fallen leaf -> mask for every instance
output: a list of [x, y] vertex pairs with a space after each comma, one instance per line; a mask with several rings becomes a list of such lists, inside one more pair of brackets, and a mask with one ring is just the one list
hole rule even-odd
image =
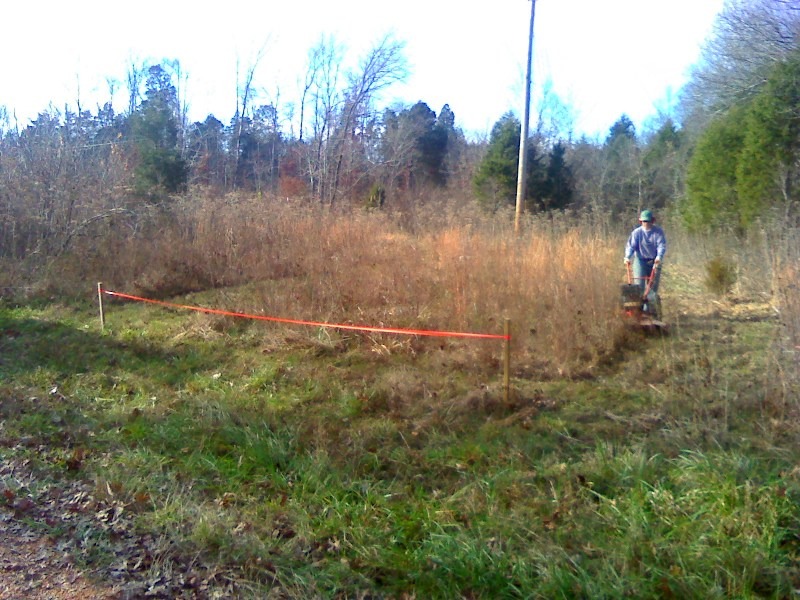
[[225, 492], [222, 496], [215, 499], [216, 504], [221, 507], [227, 507], [234, 503], [236, 499], [236, 494], [232, 492]]
[[21, 498], [16, 502], [14, 503], [14, 507], [16, 511], [26, 512], [34, 508], [35, 504], [31, 499], [27, 498]]
[[71, 457], [66, 460], [66, 465], [68, 470], [72, 471], [76, 471], [80, 469], [82, 465], [82, 462], [85, 456], [85, 450], [82, 448], [77, 448], [73, 450]]

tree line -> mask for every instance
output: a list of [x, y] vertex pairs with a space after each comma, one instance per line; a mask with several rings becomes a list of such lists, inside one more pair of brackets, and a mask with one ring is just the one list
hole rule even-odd
[[[435, 112], [423, 100], [409, 106], [379, 106], [382, 92], [408, 75], [403, 44], [387, 36], [376, 43], [351, 70], [343, 70], [343, 48], [332, 38], [323, 38], [310, 51], [298, 100], [290, 105], [255, 103], [253, 64], [237, 84], [237, 111], [227, 124], [212, 115], [195, 123], [188, 122], [183, 74], [178, 60], [130, 67], [126, 76], [128, 103], [121, 111], [110, 101], [92, 111], [82, 107], [48, 108], [22, 128], [0, 107], [0, 257], [14, 259], [63, 253], [75, 236], [99, 221], [120, 221], [133, 228], [142, 210], [167, 210], [170, 198], [196, 190], [221, 196], [237, 191], [323, 204], [403, 210], [415, 202], [433, 202], [437, 197], [456, 196], [494, 211], [514, 205], [521, 124], [513, 113], [499, 115], [488, 139], [468, 139], [448, 103]], [[771, 214], [795, 217], [800, 171], [800, 10], [789, 0], [729, 0], [673, 115], [660, 115], [654, 125], [641, 133], [624, 113], [611, 125], [604, 140], [573, 136], [568, 107], [552, 94], [545, 94], [532, 127], [527, 176], [527, 211], [588, 210], [614, 218], [633, 215], [644, 206], [670, 211], [695, 228], [734, 227], [741, 231]]]

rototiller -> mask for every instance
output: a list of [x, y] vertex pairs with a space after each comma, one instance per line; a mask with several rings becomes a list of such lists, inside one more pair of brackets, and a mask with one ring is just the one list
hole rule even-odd
[[[627, 262], [627, 283], [621, 286], [621, 302], [623, 314], [632, 325], [647, 329], [665, 330], [667, 326], [661, 319], [661, 301], [657, 292], [652, 289], [660, 265], [655, 265], [648, 277], [633, 277], [631, 264]], [[638, 281], [644, 281], [644, 289]]]

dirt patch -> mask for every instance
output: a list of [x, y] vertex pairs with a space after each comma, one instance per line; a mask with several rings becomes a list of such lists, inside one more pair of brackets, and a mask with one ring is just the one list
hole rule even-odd
[[[0, 600], [43, 599], [169, 599], [182, 598], [202, 600], [237, 596], [232, 565], [225, 569], [206, 567], [198, 556], [187, 556], [165, 538], [137, 533], [135, 525], [136, 502], [125, 502], [116, 496], [111, 484], [106, 491], [79, 479], [56, 480], [41, 475], [23, 459], [8, 457], [0, 461]], [[47, 452], [46, 446], [38, 446], [40, 456]], [[94, 555], [103, 555], [99, 562]], [[83, 570], [80, 565], [91, 565]]]
[[57, 600], [114, 599], [121, 597], [119, 588], [94, 581], [75, 566], [72, 557], [62, 544], [18, 522], [12, 513], [5, 512], [0, 515], [0, 599]]

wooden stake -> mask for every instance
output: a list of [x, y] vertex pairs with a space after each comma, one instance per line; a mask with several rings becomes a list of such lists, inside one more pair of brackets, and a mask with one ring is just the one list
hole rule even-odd
[[101, 331], [104, 331], [105, 323], [104, 311], [103, 298], [103, 289], [102, 282], [98, 282], [97, 285], [99, 308], [100, 321]]
[[510, 404], [510, 350], [511, 328], [511, 323], [510, 319], [505, 319], [504, 330], [505, 339], [504, 356], [504, 404]]

